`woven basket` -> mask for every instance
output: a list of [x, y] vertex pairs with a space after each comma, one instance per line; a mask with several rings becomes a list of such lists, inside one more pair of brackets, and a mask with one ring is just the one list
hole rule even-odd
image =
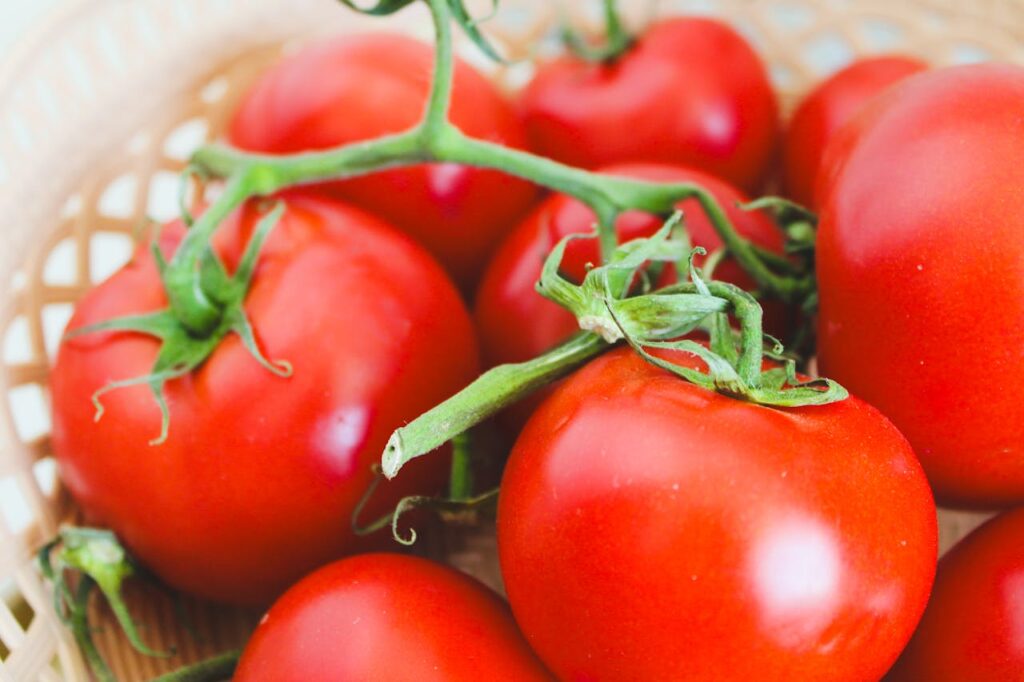
[[[56, 477], [49, 439], [47, 376], [54, 351], [75, 300], [127, 259], [135, 233], [148, 217], [163, 221], [175, 214], [176, 176], [190, 151], [204, 140], [218, 136], [236, 100], [259, 71], [295, 42], [338, 31], [397, 29], [428, 37], [431, 27], [420, 7], [386, 20], [362, 18], [331, 0], [70, 0], [0, 68], [0, 348], [0, 624], [0, 682], [90, 679], [73, 639], [54, 614], [48, 589], [34, 568], [33, 552], [76, 512]], [[661, 0], [621, 1], [634, 24], [658, 14], [707, 13], [727, 18], [752, 39], [769, 63], [787, 110], [810, 85], [856, 56], [879, 52], [901, 52], [921, 56], [937, 64], [996, 59], [1024, 62], [1024, 4], [1013, 0]], [[143, 635], [155, 649], [177, 645], [178, 654], [167, 660], [135, 656], [101, 609], [95, 616], [107, 625], [95, 636], [119, 680], [136, 681], [242, 644], [258, 615], [189, 601], [185, 605], [197, 634], [187, 632], [176, 620], [169, 599], [143, 587], [131, 603], [144, 625]], [[554, 47], [549, 31], [564, 11], [575, 23], [593, 27], [600, 17], [598, 2], [503, 0], [503, 10], [486, 28], [513, 56], [529, 57]], [[490, 533], [480, 531], [446, 535], [446, 560], [496, 586], [499, 581]], [[465, 45], [462, 53], [512, 89], [530, 77], [528, 62], [498, 69]], [[945, 547], [976, 524], [983, 515], [940, 513], [942, 542]]]

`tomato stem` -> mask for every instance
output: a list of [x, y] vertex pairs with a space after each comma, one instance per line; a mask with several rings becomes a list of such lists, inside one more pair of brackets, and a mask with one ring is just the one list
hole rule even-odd
[[603, 0], [603, 9], [605, 25], [604, 45], [594, 46], [576, 32], [567, 26], [563, 27], [562, 34], [563, 40], [567, 47], [578, 57], [586, 61], [597, 63], [608, 63], [617, 59], [633, 45], [634, 38], [625, 28], [618, 13], [616, 0]]
[[499, 412], [535, 390], [566, 374], [607, 348], [609, 344], [594, 333], [579, 333], [561, 345], [534, 359], [521, 363], [502, 365], [489, 370], [458, 393], [394, 432], [385, 449], [381, 463], [383, 473], [390, 479], [409, 461], [432, 451], [472, 427]]
[[232, 650], [165, 674], [153, 679], [152, 682], [220, 682], [231, 679], [237, 667], [241, 654], [241, 650]]

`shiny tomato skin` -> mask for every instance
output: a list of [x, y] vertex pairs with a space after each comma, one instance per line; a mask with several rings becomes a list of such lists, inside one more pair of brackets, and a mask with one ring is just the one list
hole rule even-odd
[[532, 147], [542, 154], [574, 166], [593, 168], [615, 163], [647, 161], [687, 165], [713, 174], [747, 191], [757, 190], [775, 151], [779, 131], [778, 106], [764, 64], [744, 38], [727, 25], [711, 19], [688, 17], [663, 20], [647, 29], [627, 52], [608, 64], [592, 64], [570, 55], [541, 66], [521, 97], [521, 107]]
[[818, 335], [820, 370], [884, 412], [911, 442], [941, 503], [988, 508], [1024, 503], [1024, 356], [1020, 352], [1024, 321], [1024, 213], [1017, 208], [1024, 202], [1024, 117], [1024, 68], [990, 64], [944, 69], [911, 78], [877, 100], [845, 127], [827, 153], [817, 251], [820, 310]]
[[506, 605], [495, 594], [475, 580], [455, 570], [419, 558], [392, 554], [367, 554], [341, 560], [315, 572], [287, 591], [271, 608], [248, 643], [234, 678], [235, 682], [470, 682], [487, 679], [529, 682], [552, 681], [519, 632]]
[[[856, 398], [821, 407], [773, 409], [731, 399], [684, 382], [622, 347], [598, 358], [569, 378], [533, 415], [516, 444], [504, 474], [498, 513], [498, 538], [501, 567], [513, 613], [530, 645], [560, 680], [646, 680], [867, 680], [880, 678], [902, 650], [924, 608], [933, 577], [937, 548], [935, 508], [923, 473], [906, 441], [878, 411]], [[695, 368], [699, 363], [681, 354], [662, 355]]]
[[[63, 342], [52, 374], [53, 442], [63, 481], [92, 521], [112, 528], [139, 559], [173, 587], [220, 601], [263, 605], [311, 569], [363, 547], [350, 531], [350, 514], [372, 478], [371, 470], [392, 430], [465, 385], [477, 371], [477, 352], [469, 318], [451, 282], [423, 249], [373, 216], [328, 199], [296, 194], [286, 197], [288, 209], [266, 244], [245, 305], [266, 356], [291, 362], [295, 374], [279, 378], [257, 364], [235, 336], [229, 336], [196, 372], [166, 385], [171, 424], [166, 443], [147, 445], [159, 433], [160, 413], [147, 386], [116, 390], [102, 397], [107, 412], [96, 424], [90, 395], [108, 382], [149, 373], [157, 351], [156, 339], [134, 333], [98, 333]], [[68, 329], [122, 315], [157, 310], [166, 302], [149, 250], [142, 248], [131, 263], [81, 299]], [[384, 513], [404, 494], [440, 490], [445, 479], [445, 456], [437, 456], [377, 492], [366, 518]], [[237, 261], [244, 238], [261, 215], [251, 204], [220, 227], [220, 250], [229, 266]], [[172, 252], [181, 230], [170, 229], [163, 239], [166, 253]]]
[[842, 69], [817, 86], [800, 104], [789, 124], [783, 147], [784, 186], [789, 197], [806, 206], [814, 208], [814, 187], [825, 149], [838, 130], [870, 101], [896, 83], [927, 69], [927, 64], [919, 59], [898, 55], [871, 57], [859, 60]]
[[1024, 508], [999, 515], [973, 531], [940, 560], [932, 595], [922, 620], [910, 643], [887, 678], [889, 682], [945, 681], [998, 682], [1021, 679], [1024, 672], [1024, 641], [1021, 637], [1024, 593]]
[[[342, 37], [298, 51], [268, 71], [244, 97], [230, 126], [229, 139], [241, 148], [277, 154], [322, 149], [405, 131], [418, 122], [424, 109], [430, 84], [433, 55], [430, 46], [410, 38], [386, 33]], [[427, 247], [463, 287], [474, 282], [503, 235], [529, 208], [537, 195], [535, 186], [502, 173], [442, 162], [392, 170], [329, 185], [331, 192], [390, 221]], [[457, 60], [450, 117], [453, 123], [470, 136], [513, 147], [525, 147], [525, 132], [513, 109], [490, 82], [463, 61]]]
[[[474, 316], [486, 363], [493, 365], [530, 359], [563, 341], [580, 328], [571, 313], [537, 293], [535, 289], [544, 259], [556, 244], [567, 235], [593, 232], [595, 214], [582, 203], [566, 195], [556, 194], [546, 199], [509, 235], [486, 270], [474, 306]], [[747, 197], [724, 182], [702, 172], [682, 167], [649, 163], [613, 165], [602, 169], [602, 173], [662, 182], [695, 182], [707, 188], [719, 201], [739, 233], [767, 250], [782, 252], [781, 233], [764, 213], [743, 211], [735, 204], [748, 201]], [[694, 245], [704, 247], [709, 253], [721, 247], [721, 241], [695, 200], [679, 202]], [[562, 266], [563, 272], [577, 281], [583, 280], [587, 264], [600, 262], [596, 239], [570, 241]], [[652, 235], [662, 224], [661, 219], [634, 210], [621, 215], [616, 227], [620, 242]], [[732, 259], [726, 259], [715, 270], [715, 277], [749, 289], [755, 284]], [[780, 306], [768, 303], [769, 328], [778, 334], [785, 325], [785, 310]]]

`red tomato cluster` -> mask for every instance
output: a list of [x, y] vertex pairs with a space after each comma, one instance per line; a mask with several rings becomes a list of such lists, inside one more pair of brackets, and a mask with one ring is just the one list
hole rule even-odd
[[[741, 236], [782, 263], [791, 258], [782, 232], [767, 215], [739, 207], [770, 178], [777, 150], [782, 149], [782, 183], [789, 197], [821, 209], [816, 252], [820, 367], [857, 396], [824, 406], [770, 408], [706, 390], [620, 347], [592, 361], [518, 414], [517, 437], [503, 475], [496, 525], [500, 563], [511, 609], [471, 579], [421, 559], [369, 553], [329, 564], [284, 591], [310, 570], [377, 545], [356, 537], [349, 523], [390, 433], [474, 379], [479, 341], [486, 365], [527, 360], [578, 330], [574, 317], [534, 290], [545, 257], [564, 236], [591, 231], [595, 215], [567, 194], [541, 197], [529, 180], [446, 162], [398, 168], [285, 193], [285, 216], [264, 247], [245, 306], [266, 356], [293, 364], [291, 379], [269, 373], [231, 336], [196, 371], [167, 383], [172, 425], [166, 443], [149, 447], [162, 416], [146, 384], [109, 393], [98, 424], [89, 397], [110, 382], [148, 373], [161, 346], [152, 338], [124, 330], [77, 336], [62, 343], [53, 374], [53, 441], [63, 478], [87, 516], [113, 529], [140, 560], [171, 585], [212, 599], [262, 605], [279, 596], [245, 651], [236, 680], [294, 680], [878, 680], [891, 669], [892, 680], [1012, 679], [1024, 670], [1022, 511], [1011, 512], [979, 530], [941, 561], [934, 589], [937, 548], [934, 500], [986, 508], [1024, 503], [1024, 164], [1024, 70], [990, 65], [934, 70], [904, 56], [864, 60], [829, 78], [802, 102], [781, 140], [777, 103], [763, 63], [739, 33], [717, 21], [681, 17], [652, 25], [621, 54], [597, 64], [572, 55], [542, 65], [514, 104], [465, 62], [456, 64], [450, 120], [466, 134], [610, 175], [701, 185], [718, 200]], [[228, 139], [241, 148], [278, 154], [324, 149], [404, 131], [418, 122], [428, 96], [431, 49], [406, 37], [377, 34], [326, 42], [286, 57], [252, 86], [232, 120]], [[147, 313], [167, 305], [156, 257], [142, 248], [131, 263], [82, 299], [69, 330], [119, 315]], [[437, 493], [446, 478], [447, 458], [437, 453], [416, 461], [373, 496], [365, 517], [384, 514], [404, 495]], [[220, 228], [213, 248], [231, 271], [264, 210], [250, 201]], [[692, 243], [713, 253], [723, 243], [696, 201], [680, 202]], [[599, 258], [596, 242], [571, 241], [560, 274], [578, 282]], [[620, 243], [654, 234], [665, 218], [631, 210], [615, 226]], [[766, 327], [781, 337], [795, 324], [793, 308], [765, 299]], [[714, 277], [753, 290], [755, 281], [727, 256]], [[663, 350], [661, 360], [697, 371], [704, 366], [690, 353]], [[184, 230], [172, 224], [158, 240], [163, 254], [173, 254]], [[675, 281], [675, 268], [664, 269], [658, 283]]]

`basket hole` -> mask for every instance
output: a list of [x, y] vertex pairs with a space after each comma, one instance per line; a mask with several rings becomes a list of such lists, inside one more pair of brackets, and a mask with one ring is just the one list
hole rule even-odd
[[815, 19], [815, 13], [811, 7], [802, 5], [784, 5], [774, 6], [768, 14], [769, 20], [782, 30], [789, 33], [804, 30], [810, 27]]
[[49, 253], [43, 269], [43, 279], [45, 283], [53, 285], [73, 285], [77, 279], [77, 250], [75, 242], [68, 237], [59, 242]]
[[988, 50], [981, 46], [968, 43], [963, 43], [952, 47], [949, 51], [950, 61], [955, 64], [968, 64], [982, 62], [991, 59], [991, 54]]
[[861, 31], [864, 38], [873, 50], [880, 52], [896, 50], [904, 46], [906, 41], [904, 29], [896, 23], [881, 19], [866, 19], [861, 26]]
[[69, 303], [59, 303], [45, 306], [41, 312], [45, 349], [48, 357], [55, 358], [62, 337], [74, 310], [73, 305]]
[[90, 269], [90, 280], [94, 283], [104, 280], [123, 266], [131, 257], [134, 247], [133, 241], [128, 234], [99, 231], [90, 235], [90, 251], [89, 255]]
[[854, 55], [846, 39], [836, 31], [828, 31], [813, 38], [803, 46], [801, 52], [805, 61], [817, 73], [822, 75], [833, 72], [851, 61]]
[[31, 336], [27, 319], [22, 314], [12, 319], [5, 330], [3, 348], [3, 360], [5, 365], [12, 365], [27, 364], [32, 362], [34, 355], [32, 349]]
[[17, 584], [12, 580], [8, 579], [0, 582], [0, 599], [4, 600], [0, 607], [0, 661], [6, 660], [13, 650], [18, 648], [24, 643], [25, 635], [35, 618], [35, 612], [24, 599], [19, 598]]
[[102, 215], [127, 219], [133, 215], [138, 187], [138, 180], [134, 176], [126, 174], [114, 179], [105, 189], [98, 203], [98, 210]]
[[[49, 412], [43, 390], [40, 385], [32, 383], [19, 386], [10, 389], [8, 395], [11, 413], [17, 435], [22, 442], [31, 442], [46, 435], [50, 430], [50, 421]], [[0, 492], [0, 499], [4, 496]]]
[[229, 83], [227, 79], [223, 77], [217, 77], [205, 85], [200, 92], [201, 100], [207, 103], [213, 103], [218, 101], [226, 95], [229, 87]]
[[178, 174], [168, 171], [159, 171], [152, 176], [149, 185], [149, 190], [147, 200], [147, 214], [159, 222], [167, 222], [177, 217], [179, 212], [178, 201], [178, 193], [180, 180]]
[[14, 477], [7, 477], [0, 480], [0, 514], [3, 518], [8, 529], [15, 534], [21, 533], [30, 526], [32, 519], [30, 508], [23, 493]]
[[771, 79], [780, 89], [787, 90], [793, 89], [797, 84], [796, 78], [794, 72], [790, 67], [779, 64], [771, 66]]
[[33, 474], [41, 492], [48, 497], [53, 497], [56, 493], [57, 489], [58, 473], [56, 461], [53, 457], [44, 457], [33, 464]]
[[188, 160], [192, 153], [208, 139], [209, 126], [207, 120], [200, 118], [193, 118], [173, 129], [164, 141], [164, 154], [170, 158], [183, 161]]
[[666, 4], [666, 14], [713, 15], [717, 15], [718, 8], [714, 0], [674, 0]]

